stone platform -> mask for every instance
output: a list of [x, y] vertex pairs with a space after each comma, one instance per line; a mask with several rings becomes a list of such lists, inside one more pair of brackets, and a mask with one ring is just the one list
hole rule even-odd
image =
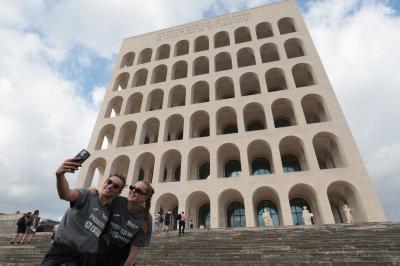
[[[348, 225], [340, 224], [335, 225], [299, 226], [289, 226], [270, 229], [262, 228], [225, 230], [221, 229], [198, 231], [187, 231], [184, 236], [178, 236], [176, 231], [153, 236], [151, 246], [142, 250], [136, 265], [400, 265], [400, 223], [369, 223], [365, 224]], [[38, 265], [50, 244], [50, 233], [41, 233], [36, 235], [31, 245], [10, 245], [11, 235], [0, 235], [0, 265]]]

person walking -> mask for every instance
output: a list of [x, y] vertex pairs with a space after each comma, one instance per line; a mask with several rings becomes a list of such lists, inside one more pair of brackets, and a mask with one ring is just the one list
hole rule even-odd
[[164, 226], [164, 232], [167, 232], [168, 233], [171, 220], [171, 213], [172, 215], [171, 211], [167, 211], [166, 215], [165, 213]]
[[44, 266], [50, 266], [63, 264], [68, 265], [92, 265], [95, 263], [99, 237], [108, 222], [110, 214], [110, 203], [113, 198], [120, 194], [125, 185], [126, 178], [119, 175], [112, 175], [105, 180], [100, 191], [97, 195], [92, 195], [89, 190], [84, 188], [76, 189], [70, 189], [65, 173], [74, 173], [81, 166], [78, 162], [81, 157], [76, 157], [65, 160], [56, 172], [56, 184], [59, 198], [69, 202], [70, 206], [63, 217], [55, 234], [55, 243], [47, 253], [41, 265]]
[[177, 219], [179, 222], [179, 236], [184, 234], [185, 227], [185, 223], [186, 217], [184, 212], [182, 211], [179, 215], [178, 213]]
[[22, 214], [24, 215], [18, 219], [16, 224], [17, 226], [17, 230], [15, 235], [11, 241], [10, 243], [12, 244], [17, 243], [15, 244], [20, 244], [23, 237], [26, 231], [26, 223], [27, 217], [31, 215], [31, 212], [27, 212], [29, 213]]

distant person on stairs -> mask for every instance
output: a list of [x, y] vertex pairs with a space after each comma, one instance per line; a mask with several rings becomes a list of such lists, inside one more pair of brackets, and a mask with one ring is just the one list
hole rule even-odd
[[177, 219], [179, 222], [179, 236], [184, 234], [185, 227], [185, 223], [186, 217], [184, 212], [182, 211], [181, 213], [177, 215]]
[[20, 244], [20, 242], [24, 235], [26, 231], [26, 222], [27, 218], [31, 215], [31, 212], [27, 212], [29, 213], [22, 214], [24, 215], [18, 219], [16, 225], [17, 225], [17, 229], [16, 234], [13, 238], [10, 243], [13, 244], [16, 242], [16, 244]]
[[168, 233], [171, 220], [171, 215], [172, 215], [171, 211], [167, 211], [166, 215], [165, 213], [164, 226], [164, 232], [167, 232]]

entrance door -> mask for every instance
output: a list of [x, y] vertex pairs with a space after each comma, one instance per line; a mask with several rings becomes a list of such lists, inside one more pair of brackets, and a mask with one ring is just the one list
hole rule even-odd
[[210, 203], [204, 203], [199, 209], [198, 218], [198, 222], [197, 226], [203, 225], [207, 228], [210, 228]]
[[244, 206], [242, 203], [238, 202], [233, 202], [228, 206], [227, 211], [227, 226], [230, 227], [245, 227], [245, 213]]

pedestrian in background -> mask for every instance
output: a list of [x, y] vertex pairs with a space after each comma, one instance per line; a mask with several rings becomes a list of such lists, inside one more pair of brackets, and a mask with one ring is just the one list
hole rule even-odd
[[10, 243], [12, 244], [17, 243], [15, 244], [20, 244], [23, 237], [26, 231], [26, 223], [27, 217], [31, 215], [31, 212], [27, 212], [29, 213], [22, 214], [24, 215], [18, 219], [16, 225], [17, 225], [17, 229], [16, 234], [13, 238]]

